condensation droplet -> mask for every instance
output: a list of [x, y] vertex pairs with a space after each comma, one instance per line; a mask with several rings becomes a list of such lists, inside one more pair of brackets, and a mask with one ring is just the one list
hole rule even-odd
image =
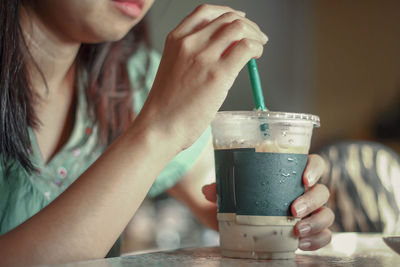
[[281, 175], [285, 177], [289, 177], [290, 175], [290, 174], [287, 170], [283, 169], [280, 170]]

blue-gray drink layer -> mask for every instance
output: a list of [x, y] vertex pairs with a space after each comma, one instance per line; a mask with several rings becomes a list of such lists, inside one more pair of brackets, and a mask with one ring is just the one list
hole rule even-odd
[[280, 216], [292, 216], [290, 209], [291, 203], [298, 197], [304, 193], [304, 186], [302, 182], [302, 177], [307, 161], [307, 154], [270, 153], [256, 152], [254, 148], [242, 148], [238, 149], [229, 149], [215, 150], [216, 174], [218, 201], [218, 213], [235, 213], [239, 215]]

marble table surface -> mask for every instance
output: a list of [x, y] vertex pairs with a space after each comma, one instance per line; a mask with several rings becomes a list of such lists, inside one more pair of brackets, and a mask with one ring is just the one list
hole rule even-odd
[[311, 252], [297, 251], [295, 260], [257, 260], [235, 259], [221, 257], [219, 247], [211, 247], [185, 248], [169, 251], [147, 252], [148, 253], [139, 252], [115, 258], [94, 260], [57, 265], [43, 265], [46, 266], [69, 267], [73, 266], [80, 267], [107, 267], [148, 266], [229, 266], [237, 267], [242, 266], [302, 266], [306, 267], [317, 266], [372, 266], [376, 267], [383, 266], [400, 266], [400, 256], [386, 246], [382, 239], [382, 235], [378, 234], [342, 233], [333, 235], [331, 244], [319, 250]]

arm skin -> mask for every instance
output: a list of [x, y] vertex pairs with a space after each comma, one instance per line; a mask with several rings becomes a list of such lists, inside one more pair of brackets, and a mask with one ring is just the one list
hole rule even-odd
[[179, 151], [169, 142], [163, 142], [165, 137], [146, 127], [142, 127], [139, 121], [133, 124], [133, 131], [129, 131], [118, 139], [84, 174], [53, 202], [40, 212], [15, 229], [0, 237], [0, 262], [6, 266], [21, 266], [45, 263], [59, 263], [74, 260], [84, 260], [104, 257], [133, 215], [143, 200], [156, 177], [162, 169]]

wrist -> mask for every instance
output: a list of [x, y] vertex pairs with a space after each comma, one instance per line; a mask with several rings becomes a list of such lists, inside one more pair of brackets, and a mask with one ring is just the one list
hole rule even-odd
[[126, 139], [130, 142], [140, 142], [146, 147], [148, 151], [156, 151], [158, 155], [162, 156], [171, 160], [174, 157], [180, 152], [183, 151], [179, 145], [169, 133], [168, 129], [163, 128], [163, 123], [152, 120], [146, 119], [140, 116], [138, 116], [132, 124], [126, 133]]

